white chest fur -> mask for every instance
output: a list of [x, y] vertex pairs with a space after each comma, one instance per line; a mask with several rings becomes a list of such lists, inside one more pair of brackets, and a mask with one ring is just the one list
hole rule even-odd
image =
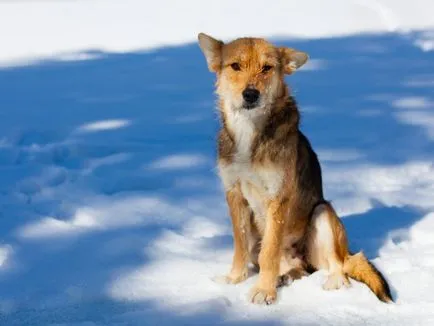
[[261, 119], [265, 119], [265, 116], [260, 116], [256, 113], [252, 113], [244, 110], [245, 111], [232, 112], [227, 115], [227, 124], [235, 137], [236, 149], [231, 163], [220, 163], [219, 166], [220, 175], [226, 190], [230, 189], [239, 181], [242, 193], [248, 202], [256, 217], [264, 218], [266, 213], [265, 205], [267, 201], [274, 198], [278, 193], [282, 185], [283, 177], [283, 171], [275, 166], [263, 166], [251, 161], [252, 143], [257, 131], [258, 124], [262, 123]]

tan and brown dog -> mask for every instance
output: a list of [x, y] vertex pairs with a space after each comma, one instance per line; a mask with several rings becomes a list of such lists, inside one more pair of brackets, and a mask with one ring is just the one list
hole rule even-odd
[[290, 48], [276, 47], [263, 39], [253, 38], [241, 38], [226, 44], [202, 33], [198, 35], [200, 47], [206, 58], [209, 70], [217, 74], [216, 88], [219, 97], [222, 125], [218, 142], [218, 168], [225, 188], [227, 201], [233, 225], [234, 253], [231, 272], [223, 279], [228, 283], [239, 283], [247, 278], [249, 261], [259, 267], [259, 278], [251, 293], [251, 302], [269, 304], [276, 301], [278, 281], [298, 279], [309, 271], [321, 269], [328, 270], [329, 276], [323, 287], [328, 290], [350, 285], [349, 277], [366, 283], [379, 299], [386, 302], [392, 301], [389, 288], [383, 277], [361, 252], [353, 256], [349, 253], [345, 230], [331, 205], [323, 197], [321, 170], [317, 157], [308, 140], [299, 129], [299, 112], [294, 98], [290, 95], [284, 80], [285, 74], [292, 74], [308, 60], [308, 54]]

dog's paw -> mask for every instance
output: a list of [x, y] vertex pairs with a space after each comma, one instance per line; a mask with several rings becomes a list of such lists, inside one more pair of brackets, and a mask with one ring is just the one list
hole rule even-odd
[[278, 277], [277, 288], [290, 285], [296, 280], [298, 280], [305, 276], [309, 275], [308, 274], [305, 270], [301, 269], [293, 269]]
[[351, 285], [350, 281], [349, 281], [348, 277], [340, 273], [336, 273], [329, 275], [327, 280], [323, 285], [323, 289], [328, 290], [334, 290], [339, 289], [344, 286], [346, 287], [350, 287]]
[[277, 293], [276, 289], [264, 289], [256, 287], [255, 287], [251, 290], [250, 295], [250, 300], [252, 303], [259, 304], [264, 304], [269, 305], [275, 303], [275, 302], [277, 298]]
[[293, 283], [294, 279], [288, 274], [283, 274], [278, 277], [277, 285], [277, 289], [278, 288], [285, 286], [288, 286]]
[[246, 267], [246, 269], [240, 272], [232, 272], [227, 275], [217, 276], [213, 278], [213, 281], [217, 283], [224, 284], [237, 284], [247, 279], [248, 275], [248, 270]]

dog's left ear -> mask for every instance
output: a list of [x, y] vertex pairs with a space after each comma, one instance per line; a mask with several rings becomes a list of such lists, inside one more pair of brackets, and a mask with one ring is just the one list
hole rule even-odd
[[292, 74], [294, 72], [307, 62], [307, 61], [309, 57], [306, 52], [302, 52], [294, 49], [283, 47], [281, 48], [279, 48], [279, 49], [281, 56], [283, 68], [284, 73], [288, 74]]

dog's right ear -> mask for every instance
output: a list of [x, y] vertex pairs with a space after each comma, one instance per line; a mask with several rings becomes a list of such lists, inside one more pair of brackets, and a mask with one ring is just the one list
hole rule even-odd
[[198, 36], [199, 45], [206, 58], [209, 70], [212, 72], [218, 72], [221, 68], [221, 55], [222, 47], [224, 44], [223, 42], [215, 39], [203, 33], [199, 33]]

